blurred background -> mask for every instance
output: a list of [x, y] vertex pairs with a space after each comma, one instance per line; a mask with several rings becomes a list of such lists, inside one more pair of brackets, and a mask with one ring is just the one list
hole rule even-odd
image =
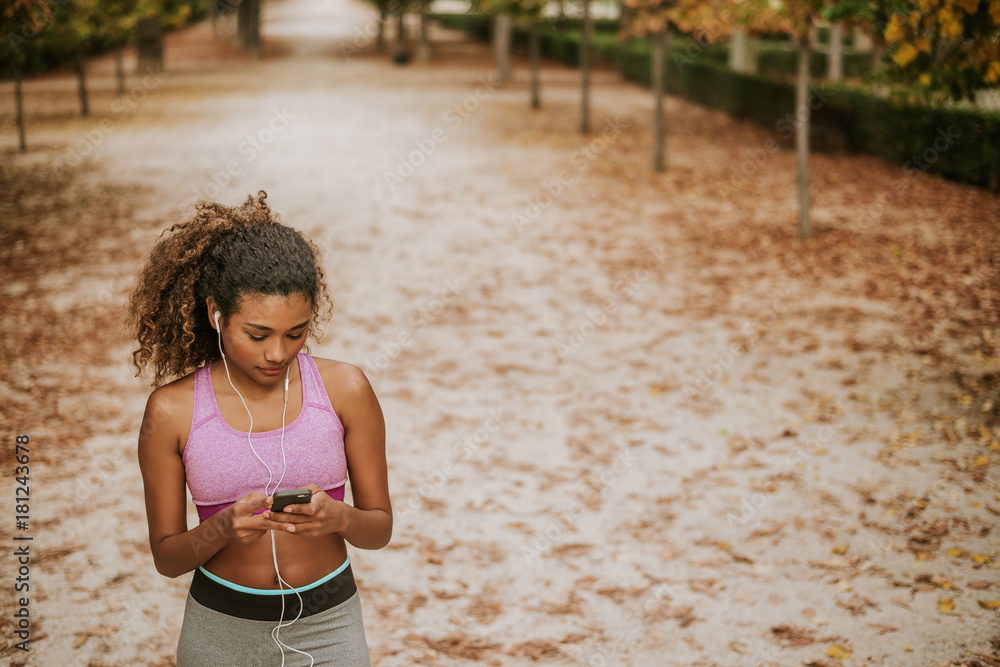
[[[236, 204], [265, 189], [270, 207], [321, 247], [336, 309], [311, 354], [348, 361], [365, 371], [383, 406], [395, 520], [393, 541], [379, 552], [351, 551], [374, 665], [970, 665], [1000, 665], [1000, 536], [995, 532], [1000, 511], [1000, 109], [1000, 0], [627, 2], [272, 0], [5, 0], [0, 11], [0, 346], [0, 465], [13, 493], [6, 497], [0, 663], [16, 665], [172, 665], [189, 578], [165, 579], [152, 568], [135, 442], [151, 379], [135, 377], [122, 311], [141, 261], [164, 229], [190, 218], [200, 200]], [[27, 575], [12, 554], [25, 543], [32, 551]], [[16, 576], [28, 576], [27, 603], [14, 590]]]

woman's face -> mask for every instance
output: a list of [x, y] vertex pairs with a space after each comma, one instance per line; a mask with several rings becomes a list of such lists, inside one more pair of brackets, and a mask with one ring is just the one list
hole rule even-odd
[[[272, 386], [283, 381], [289, 364], [293, 362], [305, 343], [312, 310], [311, 300], [305, 294], [294, 294], [289, 296], [267, 295], [253, 293], [242, 297], [239, 309], [230, 316], [227, 322], [223, 316], [219, 318], [224, 349], [231, 373], [239, 372], [253, 382], [266, 386]], [[210, 318], [214, 324], [215, 303], [210, 297], [208, 303]]]

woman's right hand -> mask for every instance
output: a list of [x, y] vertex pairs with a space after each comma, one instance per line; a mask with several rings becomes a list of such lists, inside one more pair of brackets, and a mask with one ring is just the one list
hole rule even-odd
[[223, 531], [226, 536], [239, 541], [244, 544], [249, 544], [260, 538], [270, 529], [275, 528], [286, 529], [284, 525], [277, 522], [267, 520], [260, 514], [254, 513], [269, 507], [265, 494], [259, 491], [252, 491], [236, 501], [233, 505], [220, 512]]

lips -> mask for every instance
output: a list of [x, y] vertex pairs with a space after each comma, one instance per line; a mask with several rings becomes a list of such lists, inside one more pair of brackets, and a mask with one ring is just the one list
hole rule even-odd
[[277, 368], [260, 368], [261, 372], [269, 376], [275, 376], [279, 374], [284, 368], [279, 367]]

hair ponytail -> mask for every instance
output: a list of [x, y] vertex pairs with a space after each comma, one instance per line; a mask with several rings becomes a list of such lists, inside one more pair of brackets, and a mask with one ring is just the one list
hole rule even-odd
[[250, 197], [238, 208], [215, 203], [199, 203], [193, 220], [173, 226], [161, 236], [147, 258], [138, 276], [129, 302], [128, 323], [134, 332], [138, 346], [132, 353], [132, 360], [140, 376], [152, 365], [155, 386], [172, 377], [181, 376], [219, 357], [216, 334], [207, 316], [205, 301], [211, 295], [226, 319], [238, 309], [245, 293], [258, 293], [288, 296], [300, 292], [311, 299], [314, 324], [310, 332], [319, 334], [318, 324], [332, 310], [318, 249], [297, 231], [281, 223], [266, 205], [266, 194], [262, 190], [256, 199]]

